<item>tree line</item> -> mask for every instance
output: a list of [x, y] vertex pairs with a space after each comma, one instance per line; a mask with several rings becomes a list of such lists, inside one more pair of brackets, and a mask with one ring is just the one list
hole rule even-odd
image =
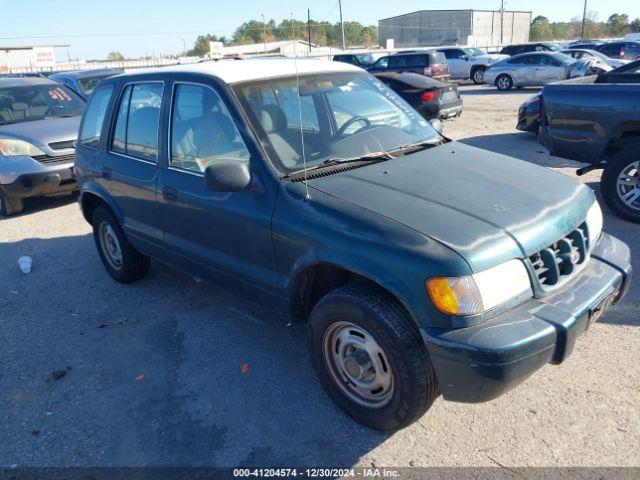
[[[584, 37], [594, 39], [612, 37], [622, 37], [628, 33], [640, 33], [640, 17], [630, 21], [628, 14], [622, 14], [614, 13], [605, 21], [599, 21], [596, 12], [588, 12], [586, 17]], [[581, 37], [582, 29], [582, 19], [577, 17], [573, 18], [570, 22], [550, 22], [548, 18], [544, 16], [537, 16], [532, 20], [530, 34], [530, 41], [561, 40], [577, 39]]]
[[[311, 32], [311, 43], [322, 46], [328, 46], [341, 47], [341, 31], [340, 24], [313, 20], [309, 22], [295, 19], [283, 20], [278, 23], [273, 19], [268, 21], [251, 20], [243, 23], [235, 30], [231, 38], [209, 34], [198, 36], [192, 48], [185, 53], [189, 56], [203, 56], [210, 51], [209, 42], [214, 41], [222, 42], [226, 45], [238, 45], [297, 39], [308, 39], [309, 28]], [[377, 26], [366, 26], [358, 22], [344, 22], [345, 41], [348, 46], [356, 46], [371, 47], [378, 44]]]

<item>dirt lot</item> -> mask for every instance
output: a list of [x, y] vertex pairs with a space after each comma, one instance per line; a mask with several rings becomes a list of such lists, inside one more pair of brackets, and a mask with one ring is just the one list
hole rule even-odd
[[[305, 348], [305, 330], [254, 305], [155, 264], [146, 280], [131, 286], [119, 286], [108, 277], [98, 259], [88, 225], [83, 220], [76, 204], [67, 200], [38, 200], [29, 202], [24, 215], [0, 221], [0, 465], [26, 466], [255, 465], [412, 466], [471, 466], [640, 465], [640, 282], [634, 283], [625, 302], [616, 307], [579, 342], [572, 356], [562, 366], [547, 366], [514, 391], [488, 404], [464, 405], [438, 401], [417, 424], [388, 436], [361, 427], [337, 409], [323, 392], [311, 371]], [[531, 135], [514, 131], [517, 107], [533, 90], [498, 93], [492, 87], [463, 87], [465, 110], [461, 118], [445, 123], [445, 134], [464, 143], [509, 155], [572, 174], [575, 163], [549, 157]], [[638, 226], [623, 221], [605, 211], [605, 229], [639, 249]], [[17, 267], [17, 257], [27, 254], [34, 256], [34, 272], [24, 276]], [[598, 172], [581, 179], [597, 190]], [[54, 371], [66, 374], [57, 380], [51, 378]], [[633, 267], [640, 271], [637, 255]]]

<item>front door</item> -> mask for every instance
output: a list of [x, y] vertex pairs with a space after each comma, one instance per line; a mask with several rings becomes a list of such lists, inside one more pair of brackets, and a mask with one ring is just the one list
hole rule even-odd
[[176, 264], [186, 266], [188, 270], [198, 271], [235, 289], [239, 287], [257, 288], [272, 293], [276, 282], [276, 269], [271, 237], [271, 217], [278, 187], [265, 182], [260, 191], [222, 192], [211, 191], [205, 186], [204, 175], [207, 166], [217, 162], [245, 162], [251, 164], [253, 174], [257, 153], [250, 153], [246, 134], [242, 135], [227, 105], [215, 87], [202, 84], [176, 82], [173, 86], [168, 132], [167, 168], [162, 168], [158, 189], [161, 205], [166, 247]]
[[[163, 235], [156, 198], [156, 185], [159, 177], [158, 156], [160, 114], [163, 100], [164, 82], [155, 81], [129, 84], [122, 89], [116, 108], [116, 113], [111, 136], [103, 162], [100, 182], [110, 194], [124, 218], [123, 226], [131, 242], [140, 248], [142, 244], [158, 244], [162, 242]], [[143, 246], [142, 251], [149, 250]]]

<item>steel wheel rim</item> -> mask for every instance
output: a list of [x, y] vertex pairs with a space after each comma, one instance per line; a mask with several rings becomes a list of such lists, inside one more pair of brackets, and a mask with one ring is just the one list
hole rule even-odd
[[640, 211], [640, 160], [627, 165], [618, 176], [616, 184], [617, 193], [621, 201], [628, 207]]
[[121, 270], [123, 262], [122, 253], [119, 241], [112, 227], [106, 221], [100, 222], [99, 231], [99, 235], [100, 245], [105, 258], [111, 267], [116, 270]]
[[507, 77], [503, 77], [498, 80], [498, 85], [500, 88], [501, 89], [507, 89], [509, 85], [509, 81]]
[[474, 80], [478, 83], [483, 83], [484, 78], [484, 74], [482, 70], [476, 70], [476, 72], [474, 74]]
[[387, 356], [376, 340], [367, 330], [350, 322], [336, 322], [328, 328], [323, 337], [323, 355], [327, 369], [334, 382], [349, 399], [360, 405], [371, 408], [382, 408], [390, 402], [394, 392], [394, 376]]

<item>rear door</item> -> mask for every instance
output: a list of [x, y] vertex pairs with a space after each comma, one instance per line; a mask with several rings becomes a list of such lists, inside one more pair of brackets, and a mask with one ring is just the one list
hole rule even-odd
[[127, 84], [121, 89], [115, 111], [110, 138], [103, 158], [100, 183], [109, 193], [124, 216], [124, 228], [132, 243], [144, 242], [156, 245], [164, 240], [156, 194], [156, 189], [159, 173], [158, 162], [160, 122], [165, 86], [164, 81], [146, 81]]

